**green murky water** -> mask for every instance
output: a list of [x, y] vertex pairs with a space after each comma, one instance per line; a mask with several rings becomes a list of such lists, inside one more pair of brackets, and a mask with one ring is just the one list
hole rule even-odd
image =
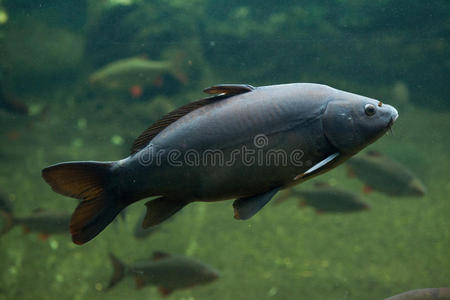
[[[396, 106], [401, 115], [393, 128], [393, 135], [387, 135], [368, 148], [383, 152], [406, 166], [423, 180], [429, 191], [424, 197], [390, 197], [377, 192], [366, 195], [371, 210], [349, 214], [317, 214], [310, 208], [299, 208], [293, 198], [282, 205], [270, 204], [247, 222], [233, 220], [232, 201], [191, 204], [151, 236], [138, 241], [133, 235], [134, 226], [145, 208], [143, 200], [131, 206], [125, 220], [119, 219], [92, 241], [82, 246], [73, 245], [69, 235], [52, 235], [44, 242], [34, 233], [27, 234], [18, 226], [0, 238], [0, 299], [11, 299], [137, 299], [161, 297], [154, 286], [137, 291], [132, 278], [128, 277], [112, 290], [105, 291], [112, 271], [108, 256], [110, 252], [127, 262], [150, 258], [152, 252], [157, 250], [194, 257], [213, 266], [221, 272], [221, 278], [211, 284], [174, 292], [168, 299], [379, 299], [416, 288], [448, 286], [450, 277], [449, 129], [450, 117], [448, 96], [450, 7], [446, 1], [387, 1], [372, 3], [364, 1], [328, 1], [321, 4], [268, 1], [263, 4], [256, 1], [68, 1], [61, 4], [57, 1], [4, 1], [0, 2], [0, 83], [8, 99], [23, 102], [28, 108], [27, 114], [0, 107], [0, 191], [13, 205], [14, 216], [26, 216], [38, 207], [72, 213], [78, 201], [55, 194], [41, 178], [41, 169], [56, 162], [75, 160], [116, 160], [127, 156], [134, 138], [153, 122], [179, 105], [201, 98], [203, 88], [218, 83], [248, 83], [254, 86], [290, 82], [316, 82], [375, 98]], [[108, 63], [131, 56], [140, 56], [157, 61], [167, 59], [175, 61], [176, 69], [158, 73], [155, 80], [134, 90], [99, 87], [88, 82], [91, 73]], [[322, 180], [338, 187], [361, 193], [364, 186], [357, 179], [348, 177], [344, 165], [321, 176]], [[311, 187], [311, 182], [295, 188]]]

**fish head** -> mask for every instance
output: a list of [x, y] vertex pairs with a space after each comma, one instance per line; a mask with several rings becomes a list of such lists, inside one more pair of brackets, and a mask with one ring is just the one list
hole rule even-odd
[[216, 280], [220, 277], [220, 273], [216, 270], [210, 267], [208, 268], [204, 268], [202, 274], [203, 283], [204, 282], [211, 282]]
[[220, 273], [214, 268], [208, 265], [204, 264], [199, 264], [192, 270], [193, 272], [192, 277], [196, 278], [197, 283], [202, 284], [211, 282], [216, 280], [220, 277]]
[[324, 133], [329, 142], [343, 154], [352, 155], [358, 152], [381, 137], [388, 130], [389, 130], [398, 117], [398, 112], [394, 107], [383, 103], [377, 100], [345, 92], [338, 92], [328, 103], [326, 108], [322, 116], [322, 121]]
[[361, 210], [368, 210], [370, 209], [370, 205], [368, 203], [362, 202], [357, 202], [353, 207], [353, 209], [358, 211]]

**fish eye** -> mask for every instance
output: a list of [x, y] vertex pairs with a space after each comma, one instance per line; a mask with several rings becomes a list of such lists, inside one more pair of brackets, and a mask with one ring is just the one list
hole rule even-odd
[[372, 104], [366, 104], [365, 107], [365, 112], [367, 116], [371, 116], [375, 114], [376, 112], [376, 107]]

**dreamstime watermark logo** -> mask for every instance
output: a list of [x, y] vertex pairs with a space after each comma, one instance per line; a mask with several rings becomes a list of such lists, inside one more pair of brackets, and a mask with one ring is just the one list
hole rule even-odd
[[200, 151], [195, 149], [184, 149], [183, 151], [179, 149], [158, 149], [152, 143], [141, 151], [137, 153], [139, 163], [144, 166], [154, 165], [159, 166], [166, 164], [176, 167], [186, 166], [193, 167], [230, 167], [238, 165], [249, 166], [292, 166], [301, 167], [304, 163], [302, 159], [305, 153], [300, 149], [295, 149], [288, 152], [283, 149], [269, 148], [269, 138], [263, 134], [254, 135], [252, 148], [244, 145], [239, 148], [225, 150], [219, 149], [208, 149]]

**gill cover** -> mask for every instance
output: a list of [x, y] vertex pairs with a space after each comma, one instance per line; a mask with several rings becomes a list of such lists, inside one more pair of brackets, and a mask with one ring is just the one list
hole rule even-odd
[[[391, 106], [383, 104], [379, 107], [379, 101], [351, 94], [349, 94], [347, 99], [333, 100], [329, 102], [322, 118], [323, 126], [325, 135], [333, 146], [337, 148], [340, 152], [347, 154], [354, 154], [376, 140], [386, 132], [397, 113]], [[373, 112], [367, 113], [367, 105], [376, 110]]]
[[351, 106], [344, 101], [332, 101], [328, 103], [322, 119], [325, 135], [333, 146], [342, 152], [347, 153], [353, 148], [356, 143], [355, 138], [355, 133], [354, 118]]

